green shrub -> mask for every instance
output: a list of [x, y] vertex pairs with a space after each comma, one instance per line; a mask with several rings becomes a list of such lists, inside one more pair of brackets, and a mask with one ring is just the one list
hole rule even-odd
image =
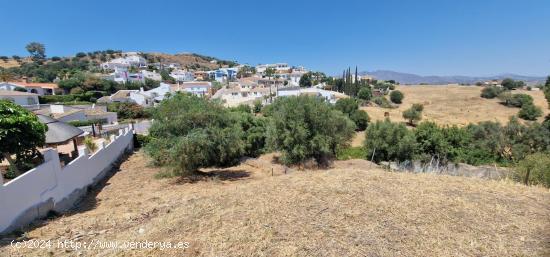
[[371, 86], [363, 86], [358, 92], [358, 93], [357, 97], [362, 100], [366, 101], [370, 101], [372, 98], [372, 91], [370, 87]]
[[404, 97], [404, 95], [401, 91], [395, 90], [390, 93], [390, 99], [393, 103], [400, 104], [401, 104]]
[[503, 92], [503, 89], [495, 86], [489, 86], [491, 87], [486, 87], [482, 89], [481, 93], [481, 97], [484, 98], [491, 99], [497, 97], [499, 94]]
[[369, 121], [370, 123], [370, 118], [368, 114], [363, 110], [357, 110], [353, 112], [349, 117], [355, 124], [358, 131], [363, 131], [367, 128]]
[[175, 94], [163, 101], [152, 112], [154, 121], [149, 131], [151, 138], [145, 147], [146, 153], [153, 159], [153, 164], [168, 167], [176, 174], [184, 176], [195, 173], [198, 169], [206, 167], [225, 166], [236, 163], [245, 153], [245, 134], [237, 117], [238, 113], [233, 114], [219, 104], [199, 97], [187, 94]]
[[503, 92], [498, 96], [502, 103], [507, 106], [516, 107], [520, 108], [524, 105], [529, 104], [533, 104], [533, 99], [530, 95], [524, 94], [512, 94], [509, 92]]
[[[352, 121], [340, 111], [334, 110], [330, 104], [323, 100], [315, 97], [303, 96], [291, 97], [279, 98], [272, 104], [270, 109], [267, 113], [271, 118], [271, 124], [267, 130], [268, 137], [267, 142], [271, 149], [278, 150], [282, 153], [282, 161], [287, 164], [301, 163], [312, 158], [316, 160], [319, 165], [326, 165], [336, 154], [338, 149], [347, 145], [348, 141], [353, 137], [355, 127]], [[354, 106], [351, 104], [345, 104], [345, 106]], [[341, 108], [347, 110], [353, 108]]]
[[151, 140], [151, 137], [149, 135], [135, 134], [135, 145], [133, 146], [137, 147], [137, 148], [146, 146]]
[[518, 117], [519, 117], [526, 120], [535, 120], [540, 117], [542, 116], [542, 110], [538, 107], [531, 103], [532, 104], [526, 104], [522, 106], [520, 112], [519, 110]]
[[378, 97], [374, 97], [372, 100], [374, 103], [383, 108], [392, 108], [392, 106], [390, 102], [383, 96], [376, 96]]
[[412, 160], [417, 148], [414, 134], [406, 128], [403, 124], [393, 123], [386, 119], [385, 121], [378, 121], [372, 124], [370, 124], [366, 131], [365, 149], [367, 153], [367, 159], [369, 160], [373, 159], [374, 162], [378, 163], [382, 161], [399, 161]]
[[546, 187], [550, 187], [550, 153], [545, 153], [542, 152], [529, 155], [523, 160], [518, 163], [516, 167], [516, 171], [513, 175], [516, 180], [531, 185], [541, 185]]
[[352, 98], [342, 98], [337, 101], [335, 105], [335, 109], [340, 111], [345, 114], [350, 115], [357, 110], [358, 110], [359, 106], [359, 105], [356, 99]]
[[114, 103], [109, 103], [107, 106], [107, 111], [112, 112], [116, 112], [119, 119], [134, 119], [147, 118], [148, 114], [142, 106], [135, 103], [120, 103], [116, 102]]
[[403, 112], [403, 118], [407, 120], [409, 124], [414, 126], [416, 121], [418, 121], [422, 119], [423, 104], [413, 104], [411, 108], [408, 109]]
[[87, 120], [79, 121], [81, 120], [69, 121], [68, 123], [73, 126], [78, 127], [86, 126], [90, 126], [93, 124], [107, 124], [107, 119], [95, 119], [93, 120]]
[[367, 152], [366, 152], [364, 147], [350, 147], [346, 148], [343, 148], [338, 150], [337, 155], [337, 159], [340, 160], [360, 159], [365, 159], [367, 155]]

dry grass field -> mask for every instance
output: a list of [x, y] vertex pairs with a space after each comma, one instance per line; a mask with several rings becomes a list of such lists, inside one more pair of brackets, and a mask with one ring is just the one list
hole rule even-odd
[[[405, 121], [402, 117], [402, 112], [410, 107], [415, 103], [420, 103], [424, 105], [423, 120], [430, 120], [442, 125], [452, 124], [461, 126], [482, 121], [498, 121], [504, 124], [509, 120], [510, 116], [517, 115], [519, 108], [515, 108], [507, 107], [499, 103], [499, 99], [485, 99], [480, 97], [482, 87], [472, 86], [414, 85], [416, 86], [397, 86], [397, 89], [403, 92], [405, 96], [403, 103], [396, 109], [388, 109], [377, 107], [362, 107], [362, 109], [368, 112], [372, 120], [384, 120], [384, 112], [389, 112], [391, 120], [396, 121]], [[549, 113], [547, 102], [542, 91], [535, 91], [517, 90], [513, 93], [523, 93], [531, 95], [534, 99], [535, 104], [544, 110], [545, 115]], [[543, 120], [542, 116], [539, 120]]]
[[185, 241], [191, 243], [187, 250], [161, 250], [157, 248], [141, 250], [87, 249], [74, 250], [58, 249], [14, 249], [9, 246], [10, 238], [5, 238], [0, 252], [2, 256], [254, 256], [542, 256], [550, 254], [550, 193], [547, 189], [524, 186], [505, 181], [489, 181], [470, 178], [386, 172], [365, 160], [337, 161], [332, 169], [311, 171], [289, 171], [286, 175], [283, 167], [272, 163], [272, 155], [246, 161], [235, 167], [210, 172], [212, 177], [191, 183], [176, 179], [154, 179], [159, 169], [147, 166], [144, 155], [138, 152], [123, 163], [119, 171], [100, 187], [96, 189], [71, 213], [44, 222], [26, 231], [27, 238], [44, 240], [113, 241]]

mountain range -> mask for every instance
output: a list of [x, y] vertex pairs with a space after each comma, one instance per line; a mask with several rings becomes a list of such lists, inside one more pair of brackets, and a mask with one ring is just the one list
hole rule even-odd
[[514, 74], [503, 74], [492, 76], [480, 77], [474, 76], [423, 76], [414, 74], [398, 72], [386, 70], [371, 71], [373, 72], [366, 71], [360, 72], [359, 75], [368, 75], [380, 80], [394, 80], [402, 84], [419, 84], [423, 83], [428, 84], [451, 84], [456, 83], [473, 84], [480, 81], [497, 80], [501, 80], [507, 78], [524, 81], [528, 84], [534, 84], [541, 83], [547, 79], [543, 77], [526, 76]]

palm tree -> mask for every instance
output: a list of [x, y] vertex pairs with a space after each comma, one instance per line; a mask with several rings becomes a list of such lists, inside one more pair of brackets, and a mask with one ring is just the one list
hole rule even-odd
[[269, 67], [267, 68], [266, 68], [265, 72], [264, 72], [267, 77], [268, 75], [269, 81], [268, 85], [269, 83], [270, 95], [270, 104], [272, 101], [271, 84], [270, 85], [271, 78], [275, 73], [275, 69], [270, 67]]

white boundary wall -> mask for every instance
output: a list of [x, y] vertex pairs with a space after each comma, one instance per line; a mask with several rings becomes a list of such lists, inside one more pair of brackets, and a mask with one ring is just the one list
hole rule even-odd
[[133, 132], [129, 127], [120, 130], [118, 135], [111, 135], [111, 143], [98, 145], [98, 149], [93, 155], [89, 155], [87, 149], [80, 148], [78, 157], [65, 166], [61, 167], [57, 151], [50, 149], [43, 153], [45, 162], [4, 185], [0, 175], [0, 233], [7, 233], [26, 225], [38, 218], [46, 216], [50, 209], [59, 212], [69, 209], [77, 201], [86, 194], [88, 186], [94, 185], [102, 179], [108, 171], [112, 169], [114, 163], [122, 157], [125, 152], [133, 148]]

